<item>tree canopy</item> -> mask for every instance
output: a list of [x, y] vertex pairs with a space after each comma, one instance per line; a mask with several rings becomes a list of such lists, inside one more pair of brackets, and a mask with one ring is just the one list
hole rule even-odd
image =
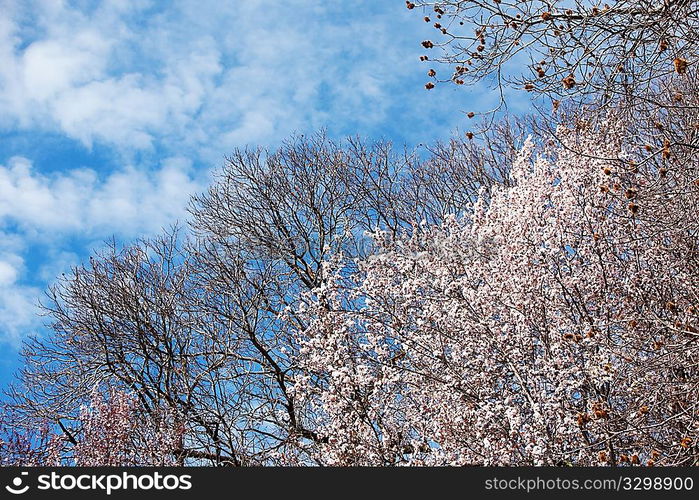
[[[0, 429], [0, 464], [148, 465], [696, 465], [699, 461], [699, 258], [699, 162], [696, 75], [696, 1], [612, 3], [471, 1], [405, 2], [410, 10], [423, 10], [443, 41], [424, 40], [424, 49], [441, 51], [436, 61], [456, 66], [448, 79], [432, 67], [429, 77], [461, 85], [496, 76], [496, 85], [510, 83], [553, 100], [555, 112], [522, 117], [493, 115], [482, 129], [413, 151], [357, 138], [335, 141], [322, 134], [292, 137], [276, 150], [245, 148], [232, 152], [206, 192], [193, 195], [186, 224], [126, 246], [115, 243], [59, 279], [48, 291], [43, 305], [52, 332], [25, 342], [20, 380], [10, 390]], [[503, 70], [526, 56], [532, 73], [511, 80]]]

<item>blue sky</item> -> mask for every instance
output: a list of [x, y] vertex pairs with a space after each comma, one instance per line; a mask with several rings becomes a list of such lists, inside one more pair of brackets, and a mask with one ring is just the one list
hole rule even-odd
[[17, 366], [17, 353], [23, 337], [45, 331], [36, 303], [53, 278], [85, 258], [113, 234], [123, 243], [152, 234], [184, 216], [188, 196], [205, 188], [212, 172], [233, 148], [250, 144], [273, 147], [293, 132], [308, 133], [324, 127], [334, 139], [355, 134], [411, 146], [449, 137], [457, 128], [468, 129], [461, 110], [484, 109], [497, 98], [486, 86], [468, 89], [442, 85], [429, 92], [423, 88], [428, 67], [417, 59], [424, 49], [419, 44], [435, 31], [421, 21], [422, 14], [406, 10], [402, 0], [307, 0], [149, 1], [145, 0], [65, 1], [0, 0], [0, 385], [5, 384]]

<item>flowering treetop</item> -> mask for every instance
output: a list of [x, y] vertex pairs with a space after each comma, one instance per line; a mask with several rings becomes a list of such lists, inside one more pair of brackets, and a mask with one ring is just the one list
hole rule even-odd
[[[469, 217], [449, 219], [439, 227], [419, 226], [396, 245], [379, 232], [376, 240], [385, 243], [381, 252], [361, 262], [359, 272], [349, 278], [340, 274], [314, 294], [309, 316], [310, 327], [301, 333], [301, 366], [306, 374], [299, 376], [296, 391], [307, 401], [327, 443], [318, 448], [318, 461], [331, 464], [469, 464], [502, 465], [695, 464], [697, 451], [692, 452], [699, 428], [697, 392], [697, 252], [696, 183], [688, 169], [671, 177], [650, 166], [639, 167], [619, 140], [621, 130], [611, 122], [602, 131], [559, 130], [563, 144], [541, 151], [527, 141], [511, 169], [513, 185], [482, 194]], [[571, 151], [588, 150], [589, 158]]]

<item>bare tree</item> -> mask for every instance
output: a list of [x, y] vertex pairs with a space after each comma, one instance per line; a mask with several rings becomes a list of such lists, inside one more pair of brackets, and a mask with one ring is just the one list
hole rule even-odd
[[[667, 85], [658, 85], [662, 79], [696, 84], [695, 58], [699, 47], [699, 3], [691, 0], [621, 0], [606, 2], [579, 0], [570, 1], [550, 0], [503, 1], [499, 0], [406, 1], [407, 8], [426, 13], [424, 20], [434, 26], [438, 36], [421, 44], [429, 51], [420, 59], [445, 64], [449, 67], [446, 77], [434, 66], [427, 71], [432, 80], [425, 86], [432, 89], [437, 82], [452, 82], [463, 86], [487, 79], [502, 91], [500, 104], [504, 104], [503, 87], [510, 85], [551, 99], [555, 108], [563, 100], [584, 103], [593, 101], [607, 105], [620, 102], [662, 105], [662, 94]], [[676, 100], [670, 106], [683, 105]]]
[[[320, 440], [303, 407], [298, 405], [291, 390], [297, 374], [294, 364], [298, 351], [295, 332], [304, 328], [304, 318], [288, 312], [299, 306], [305, 293], [324, 286], [327, 262], [340, 253], [348, 258], [348, 273], [353, 257], [363, 257], [374, 251], [365, 233], [380, 227], [395, 235], [411, 231], [416, 220], [437, 223], [454, 210], [464, 210], [480, 189], [505, 178], [505, 163], [476, 141], [464, 138], [421, 152], [394, 153], [389, 143], [366, 145], [356, 138], [337, 144], [320, 135], [294, 138], [277, 151], [241, 150], [230, 156], [208, 193], [192, 198], [189, 239], [177, 228], [157, 238], [120, 248], [115, 242], [51, 286], [44, 308], [53, 323], [51, 336], [34, 338], [26, 344], [20, 383], [11, 389], [16, 426], [30, 428], [46, 421], [60, 429], [70, 442], [84, 432], [79, 409], [93, 399], [94, 387], [108, 387], [134, 395], [144, 415], [156, 418], [165, 413], [185, 428], [181, 448], [173, 451], [179, 461], [234, 465], [309, 462], [308, 450]], [[498, 147], [514, 152], [517, 133], [497, 138]]]
[[[453, 141], [449, 151], [458, 151], [465, 165], [478, 165], [478, 169], [454, 182], [459, 170], [438, 179], [432, 176], [439, 167], [444, 174], [459, 161], [454, 154], [450, 161], [435, 152], [422, 162], [416, 154], [395, 154], [389, 144], [379, 143], [369, 146], [357, 139], [348, 139], [345, 148], [321, 135], [293, 138], [274, 153], [261, 150], [238, 150], [229, 159], [208, 193], [192, 198], [192, 229], [195, 239], [196, 281], [204, 293], [200, 306], [227, 333], [223, 335], [237, 347], [228, 351], [230, 359], [241, 359], [229, 365], [254, 402], [255, 412], [244, 418], [247, 449], [255, 451], [255, 461], [300, 459], [297, 452], [312, 448], [319, 441], [314, 422], [293, 397], [298, 349], [295, 333], [307, 327], [302, 316], [290, 312], [301, 306], [305, 294], [326, 286], [328, 261], [340, 254], [346, 256], [346, 273], [351, 271], [353, 259], [372, 253], [372, 243], [365, 233], [381, 227], [395, 236], [410, 231], [416, 220], [440, 221], [468, 196], [474, 197], [481, 186], [489, 185], [500, 175], [483, 148], [474, 146], [469, 140]], [[240, 389], [224, 395], [240, 401]], [[502, 136], [502, 144], [513, 136]]]
[[[79, 408], [90, 400], [93, 390], [103, 384], [122, 388], [137, 396], [142, 412], [155, 416], [165, 409], [173, 414], [174, 418], [187, 421], [197, 439], [181, 452], [184, 456], [219, 460], [220, 455], [209, 454], [210, 442], [215, 441], [217, 450], [225, 446], [216, 440], [216, 430], [205, 410], [215, 388], [205, 385], [211, 376], [216, 377], [217, 366], [209, 361], [213, 339], [206, 336], [201, 326], [206, 320], [190, 308], [191, 296], [195, 291], [189, 281], [190, 267], [188, 258], [177, 246], [178, 231], [174, 230], [157, 239], [141, 242], [121, 250], [113, 242], [106, 250], [91, 259], [89, 264], [74, 268], [70, 275], [64, 275], [49, 291], [45, 311], [53, 320], [51, 337], [35, 338], [26, 343], [23, 353], [26, 362], [20, 373], [22, 384], [11, 389], [19, 425], [31, 426], [38, 421], [46, 421], [59, 426], [70, 440], [79, 430], [72, 427], [79, 415]], [[234, 449], [225, 458], [235, 460]]]

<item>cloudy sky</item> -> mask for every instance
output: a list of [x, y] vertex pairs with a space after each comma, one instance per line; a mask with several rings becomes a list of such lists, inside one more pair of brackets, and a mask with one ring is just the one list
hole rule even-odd
[[233, 148], [248, 145], [274, 146], [293, 132], [308, 133], [324, 127], [333, 138], [356, 134], [412, 146], [442, 138], [468, 125], [462, 113], [476, 101], [481, 107], [495, 96], [486, 87], [468, 90], [444, 85], [428, 92], [423, 88], [428, 67], [418, 61], [422, 41], [433, 33], [416, 11], [407, 11], [402, 0], [233, 0], [223, 1], [73, 0], [0, 0], [0, 386], [17, 366], [17, 351], [23, 337], [45, 331], [36, 304], [48, 284], [61, 272], [84, 259], [112, 235], [123, 242], [152, 234], [184, 216], [188, 196], [205, 188], [211, 172]]

